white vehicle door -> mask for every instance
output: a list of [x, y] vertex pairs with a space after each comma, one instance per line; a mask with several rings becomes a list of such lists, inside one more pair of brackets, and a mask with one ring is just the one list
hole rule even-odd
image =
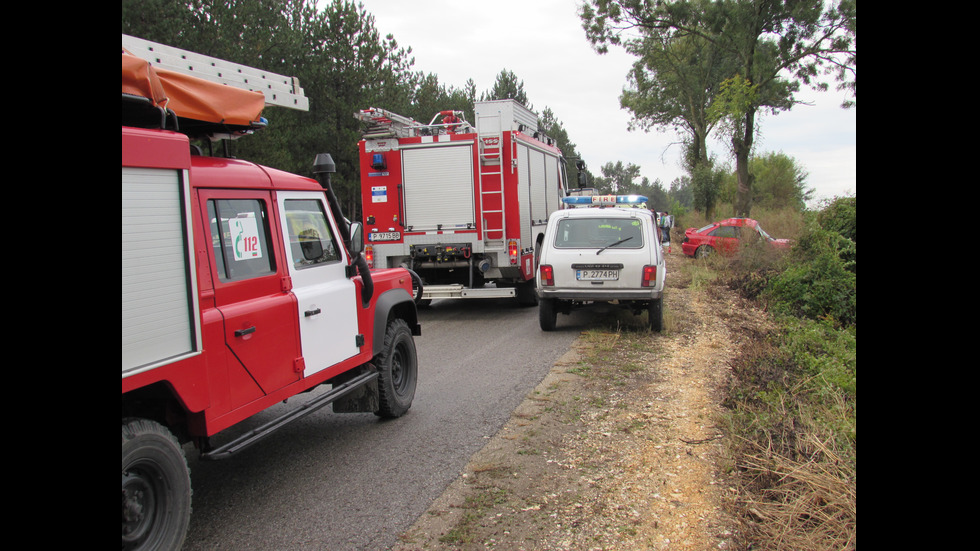
[[325, 196], [317, 192], [279, 192], [277, 197], [282, 223], [293, 293], [297, 297], [302, 353], [305, 364], [304, 376], [308, 376], [355, 355], [359, 350], [356, 344], [357, 324], [357, 301], [355, 283], [346, 276], [347, 255], [338, 229], [329, 216]]

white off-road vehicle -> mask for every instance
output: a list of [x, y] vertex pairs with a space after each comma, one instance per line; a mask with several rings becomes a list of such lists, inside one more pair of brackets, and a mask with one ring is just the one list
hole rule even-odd
[[555, 330], [558, 313], [568, 314], [574, 309], [598, 303], [612, 303], [628, 309], [638, 315], [647, 312], [651, 330], [661, 331], [663, 323], [662, 303], [665, 274], [665, 263], [654, 214], [645, 208], [631, 206], [647, 201], [643, 196], [596, 196], [587, 198], [569, 197], [564, 199], [570, 206], [588, 205], [580, 208], [568, 208], [557, 211], [550, 216], [541, 247], [535, 288], [539, 298], [539, 316], [541, 328], [546, 331]]

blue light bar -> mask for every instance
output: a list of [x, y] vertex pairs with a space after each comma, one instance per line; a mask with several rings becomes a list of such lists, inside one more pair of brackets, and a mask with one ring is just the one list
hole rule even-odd
[[648, 197], [637, 195], [598, 195], [596, 196], [572, 196], [563, 198], [564, 204], [573, 205], [611, 206], [618, 205], [638, 205], [646, 202]]

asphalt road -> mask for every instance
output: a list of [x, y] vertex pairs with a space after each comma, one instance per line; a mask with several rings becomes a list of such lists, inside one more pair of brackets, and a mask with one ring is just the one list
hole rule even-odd
[[[423, 335], [415, 338], [419, 356], [419, 380], [415, 400], [409, 413], [399, 419], [383, 421], [371, 414], [336, 414], [328, 407], [297, 421], [235, 457], [214, 462], [198, 461], [192, 447], [187, 448], [193, 488], [193, 512], [184, 550], [384, 550], [395, 544], [398, 534], [408, 528], [461, 472], [468, 460], [509, 419], [510, 414], [547, 373], [588, 323], [580, 313], [560, 317], [557, 331], [545, 333], [538, 327], [537, 308], [520, 307], [513, 299], [439, 300], [420, 312]], [[260, 425], [282, 408], [296, 407], [292, 403], [261, 413], [243, 424], [243, 429]]]

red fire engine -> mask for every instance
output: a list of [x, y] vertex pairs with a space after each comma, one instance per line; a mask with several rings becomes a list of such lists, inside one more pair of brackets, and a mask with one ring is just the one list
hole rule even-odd
[[[235, 159], [204, 156], [190, 137], [215, 140], [248, 134], [266, 123], [259, 115], [268, 101], [303, 109], [307, 101], [294, 80], [123, 35], [122, 223], [122, 549], [178, 549], [184, 539], [191, 509], [190, 479], [182, 445], [192, 441], [205, 459], [219, 459], [234, 454], [288, 423], [331, 403], [336, 412], [371, 412], [383, 417], [398, 417], [408, 410], [415, 395], [417, 366], [413, 335], [419, 334], [412, 275], [403, 268], [370, 272], [359, 252], [363, 244], [359, 222], [348, 226], [331, 189], [329, 175], [334, 169], [329, 155], [316, 156], [321, 182]], [[321, 385], [306, 402], [258, 428], [236, 436], [230, 431], [225, 443], [212, 446], [211, 437], [253, 415]], [[239, 88], [247, 79], [268, 90], [268, 95]]]
[[513, 99], [475, 102], [475, 126], [466, 121], [461, 111], [442, 111], [427, 124], [375, 107], [355, 113], [355, 117], [366, 123], [359, 149], [367, 259], [379, 268], [406, 267], [419, 274], [425, 283], [421, 301], [440, 298], [482, 298], [516, 296], [522, 304], [537, 304], [534, 288], [536, 257], [550, 213], [561, 208], [566, 186], [565, 160], [550, 139], [538, 132], [536, 115]]

